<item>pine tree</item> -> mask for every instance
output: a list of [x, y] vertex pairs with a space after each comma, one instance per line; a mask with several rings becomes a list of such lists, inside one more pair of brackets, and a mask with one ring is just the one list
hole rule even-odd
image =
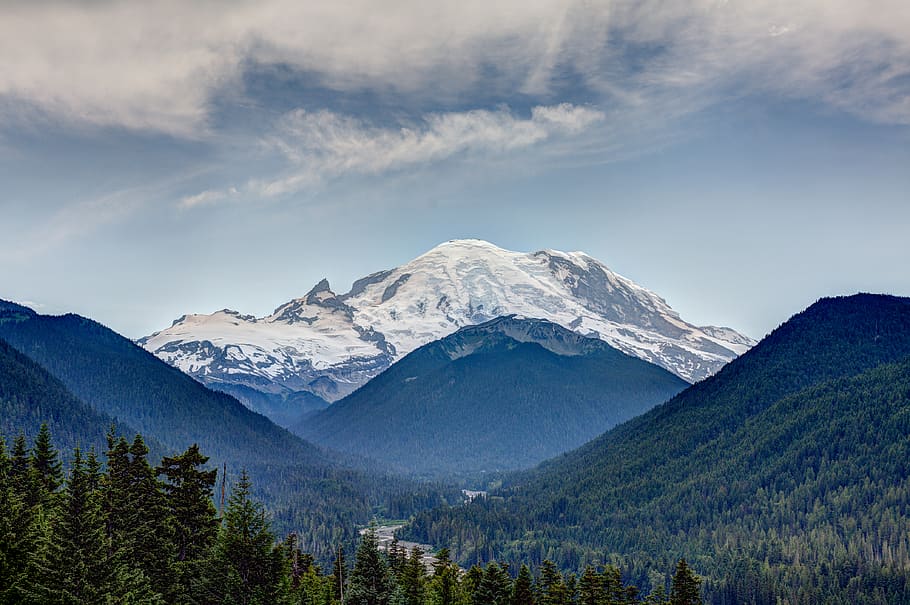
[[541, 566], [540, 577], [538, 581], [537, 592], [538, 597], [537, 601], [539, 605], [566, 605], [567, 597], [566, 592], [566, 588], [561, 575], [553, 562], [549, 560], [544, 560]]
[[4, 605], [21, 602], [22, 596], [18, 590], [19, 582], [25, 572], [25, 563], [28, 553], [33, 550], [33, 546], [27, 538], [30, 529], [22, 524], [28, 522], [28, 517], [24, 502], [14, 488], [13, 473], [13, 462], [7, 454], [4, 440], [0, 436], [0, 604]]
[[14, 440], [9, 472], [13, 488], [19, 497], [26, 503], [32, 497], [33, 493], [31, 486], [33, 476], [32, 474], [27, 444], [24, 434], [20, 433]]
[[166, 502], [174, 522], [176, 552], [174, 554], [175, 559], [180, 562], [199, 559], [213, 543], [217, 534], [218, 524], [217, 514], [212, 500], [216, 481], [217, 469], [199, 470], [209, 462], [208, 457], [202, 455], [197, 444], [193, 444], [182, 454], [172, 457], [164, 457], [160, 465], [156, 470], [157, 475], [165, 477], [166, 482], [163, 486], [166, 497]]
[[105, 517], [109, 556], [131, 569], [140, 570], [149, 580], [155, 591], [171, 598], [175, 583], [172, 567], [172, 529], [160, 484], [147, 460], [148, 449], [140, 435], [136, 435], [131, 446], [123, 437], [115, 437], [112, 428], [108, 434], [107, 471], [102, 480], [103, 506]]
[[508, 574], [506, 565], [501, 566], [495, 562], [491, 562], [487, 566], [483, 573], [483, 577], [473, 595], [473, 601], [474, 605], [508, 605], [510, 601], [512, 590], [512, 586], [511, 579]]
[[208, 557], [203, 566], [200, 581], [196, 588], [197, 600], [207, 603], [228, 603], [242, 605], [270, 605], [285, 602], [287, 595], [285, 560], [281, 548], [274, 544], [275, 539], [261, 504], [253, 501], [250, 494], [251, 483], [245, 469], [232, 491], [224, 517], [224, 524]]
[[399, 583], [402, 589], [405, 605], [424, 605], [426, 577], [426, 571], [422, 559], [423, 553], [416, 545], [412, 550], [402, 571]]
[[672, 580], [669, 603], [672, 605], [702, 605], [702, 601], [700, 595], [700, 588], [701, 580], [691, 569], [683, 557], [678, 562], [674, 576]]
[[535, 601], [533, 586], [533, 580], [529, 568], [524, 564], [520, 567], [518, 575], [513, 585], [511, 601], [511, 605], [534, 605]]
[[603, 592], [603, 580], [601, 575], [590, 565], [585, 568], [578, 585], [579, 593], [579, 605], [603, 605], [604, 601]]
[[173, 560], [174, 583], [171, 595], [178, 601], [188, 598], [190, 587], [199, 582], [200, 562], [214, 542], [218, 531], [217, 513], [212, 500], [217, 470], [200, 470], [210, 459], [201, 454], [197, 445], [193, 444], [183, 454], [164, 458], [155, 473], [167, 480], [161, 485], [165, 495], [164, 503], [173, 528], [173, 542], [169, 556]]
[[38, 486], [43, 497], [54, 493], [59, 489], [63, 482], [62, 466], [57, 451], [53, 445], [49, 429], [46, 423], [42, 423], [35, 441], [30, 460], [30, 465], [37, 475]]
[[129, 523], [124, 535], [128, 554], [134, 566], [142, 570], [149, 579], [153, 588], [162, 594], [168, 596], [172, 594], [174, 579], [171, 565], [174, 554], [172, 524], [161, 485], [147, 459], [148, 449], [141, 436], [137, 434], [130, 448], [129, 478], [130, 482], [130, 499], [132, 507]]
[[24, 591], [27, 602], [58, 604], [122, 602], [150, 604], [162, 603], [160, 596], [154, 592], [141, 572], [127, 568], [122, 561], [110, 557], [105, 534], [105, 526], [100, 505], [100, 495], [91, 488], [99, 482], [93, 474], [96, 470], [83, 462], [81, 452], [76, 449], [60, 512], [52, 519], [51, 528], [37, 551], [30, 559], [28, 572], [30, 581]]
[[457, 565], [451, 561], [449, 550], [444, 548], [437, 553], [433, 576], [430, 582], [430, 590], [433, 597], [432, 602], [436, 605], [455, 605], [457, 597], [458, 585], [459, 569]]
[[356, 553], [354, 568], [350, 578], [349, 589], [344, 602], [349, 605], [388, 605], [394, 588], [387, 564], [378, 549], [378, 542], [374, 528], [371, 527], [364, 535]]

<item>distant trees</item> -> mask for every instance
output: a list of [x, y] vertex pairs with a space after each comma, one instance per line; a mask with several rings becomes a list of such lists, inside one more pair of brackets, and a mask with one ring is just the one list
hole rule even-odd
[[364, 532], [351, 569], [345, 562], [343, 547], [338, 549], [332, 572], [324, 576], [312, 556], [299, 550], [297, 534], [277, 542], [267, 512], [251, 495], [252, 483], [245, 470], [234, 485], [222, 519], [218, 519], [212, 500], [217, 471], [204, 469], [208, 460], [195, 444], [179, 455], [164, 457], [157, 468], [148, 464], [148, 448], [138, 434], [131, 442], [109, 431], [104, 467], [93, 451], [74, 450], [66, 474], [45, 426], [30, 449], [24, 438], [16, 438], [11, 453], [0, 437], [0, 605], [127, 603], [133, 605], [193, 604], [286, 605], [567, 605], [695, 605], [698, 601], [699, 581], [684, 560], [679, 562], [668, 601], [659, 590], [642, 602], [635, 587], [624, 583], [618, 567], [586, 568], [579, 581], [547, 559], [538, 567], [536, 577], [529, 566], [521, 565], [513, 579], [508, 564], [494, 562], [462, 572], [443, 548], [429, 569], [419, 548], [406, 552], [396, 542], [387, 553], [381, 552], [374, 529]]

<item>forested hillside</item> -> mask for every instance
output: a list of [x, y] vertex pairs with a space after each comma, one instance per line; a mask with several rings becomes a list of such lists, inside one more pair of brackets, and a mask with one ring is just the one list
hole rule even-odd
[[205, 469], [207, 458], [195, 445], [153, 467], [141, 435], [130, 441], [109, 432], [103, 459], [93, 450], [72, 452], [69, 472], [62, 472], [57, 451], [44, 428], [33, 447], [8, 454], [0, 435], [0, 604], [33, 605], [124, 603], [135, 605], [185, 604], [308, 605], [584, 605], [700, 605], [698, 577], [683, 559], [677, 562], [673, 576], [656, 574], [652, 579], [653, 588], [645, 598], [636, 586], [624, 583], [620, 569], [611, 566], [586, 568], [581, 576], [560, 573], [554, 564], [546, 560], [534, 576], [525, 564], [512, 577], [507, 566], [494, 563], [462, 572], [442, 550], [428, 570], [417, 547], [409, 553], [394, 542], [382, 553], [373, 530], [366, 531], [357, 549], [353, 566], [348, 565], [340, 544], [332, 567], [321, 567], [305, 549], [306, 537], [293, 533], [280, 542], [263, 507], [251, 494], [251, 480], [244, 471], [231, 487], [230, 498], [221, 512], [212, 505], [218, 471]]
[[[98, 436], [110, 426], [109, 416], [148, 436], [150, 442], [159, 442], [168, 454], [175, 454], [196, 443], [209, 454], [212, 466], [227, 464], [228, 474], [235, 477], [242, 466], [257, 478], [256, 495], [266, 502], [281, 530], [298, 530], [307, 535], [309, 549], [317, 556], [328, 557], [331, 545], [343, 540], [352, 545], [355, 537], [353, 527], [370, 519], [373, 514], [387, 514], [399, 518], [441, 502], [440, 487], [415, 485], [381, 474], [350, 470], [335, 461], [333, 456], [304, 441], [243, 406], [231, 396], [211, 390], [95, 321], [74, 315], [43, 316], [17, 304], [0, 304], [0, 337], [43, 367], [97, 414], [101, 422], [95, 427], [82, 427], [92, 436], [79, 441], [83, 447], [98, 443]], [[26, 428], [9, 421], [10, 436]], [[53, 418], [38, 418], [32, 410], [30, 422], [54, 422]], [[63, 435], [72, 435], [79, 425], [60, 428]]]
[[682, 390], [688, 384], [662, 368], [623, 353], [600, 340], [586, 338], [551, 322], [506, 316], [477, 326], [466, 327], [451, 335], [416, 350], [352, 394], [297, 424], [296, 431], [306, 438], [335, 449], [375, 458], [402, 472], [431, 476], [446, 476], [525, 468], [578, 446], [623, 421], [640, 414]]
[[[25, 440], [35, 439], [42, 425], [46, 424], [66, 453], [77, 446], [87, 448], [94, 446], [100, 449], [106, 442], [105, 433], [112, 425], [120, 432], [129, 434], [134, 432], [129, 426], [117, 423], [110, 417], [91, 408], [68, 391], [63, 384], [30, 359], [0, 338], [0, 433], [12, 437], [21, 435]], [[157, 456], [165, 454], [163, 446], [152, 442], [150, 446]]]
[[822, 300], [790, 320], [715, 376], [689, 388], [674, 399], [577, 450], [516, 478], [500, 494], [460, 509], [438, 510], [418, 515], [408, 532], [409, 537], [451, 547], [461, 561], [554, 559], [564, 568], [577, 569], [607, 550], [623, 562], [635, 578], [645, 578], [653, 562], [684, 555], [698, 567], [712, 570], [707, 583], [712, 602], [858, 603], [905, 602], [910, 598], [910, 527], [906, 514], [910, 500], [910, 299], [859, 294], [853, 297]]

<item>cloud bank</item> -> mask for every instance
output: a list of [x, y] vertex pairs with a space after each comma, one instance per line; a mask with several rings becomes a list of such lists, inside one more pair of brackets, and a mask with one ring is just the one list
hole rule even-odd
[[301, 109], [290, 113], [281, 120], [278, 134], [266, 140], [266, 144], [283, 154], [294, 168], [292, 175], [259, 186], [260, 191], [267, 195], [284, 194], [321, 180], [348, 173], [375, 174], [442, 160], [458, 154], [501, 153], [526, 148], [555, 137], [578, 134], [605, 116], [599, 110], [565, 104], [533, 107], [528, 118], [519, 118], [506, 108], [495, 111], [479, 110], [433, 114], [424, 117], [419, 123], [397, 129], [372, 126], [359, 119], [327, 111], [308, 112]]
[[6, 122], [38, 112], [54, 119], [84, 125], [125, 128], [186, 137], [207, 136], [213, 106], [219, 98], [243, 93], [243, 74], [264, 65], [284, 65], [318, 79], [320, 85], [336, 91], [379, 90], [449, 99], [479, 89], [506, 94], [519, 92], [550, 104], [566, 73], [606, 103], [638, 107], [679, 95], [701, 105], [732, 94], [764, 93], [818, 101], [873, 121], [910, 124], [910, 5], [904, 0], [780, 0], [600, 1], [569, 0], [425, 2], [418, 0], [319, 2], [272, 0], [114, 2], [110, 1], [44, 2], [10, 1], [0, 6], [0, 55], [5, 59], [0, 75], [0, 107]]

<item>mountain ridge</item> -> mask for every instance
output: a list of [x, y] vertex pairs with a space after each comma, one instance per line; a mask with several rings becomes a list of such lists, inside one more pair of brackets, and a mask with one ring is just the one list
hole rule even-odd
[[599, 338], [620, 350], [660, 366], [691, 382], [707, 377], [755, 343], [729, 328], [695, 326], [684, 321], [660, 296], [611, 271], [606, 265], [582, 252], [563, 252], [547, 249], [531, 253], [510, 252], [482, 240], [450, 240], [396, 268], [379, 271], [355, 281], [348, 293], [336, 294], [324, 278], [305, 295], [278, 306], [272, 314], [259, 319], [226, 309], [209, 315], [185, 315], [169, 327], [138, 340], [143, 347], [207, 384], [231, 382], [276, 395], [306, 391], [332, 402], [347, 395], [414, 349], [471, 325], [512, 314], [549, 320], [585, 336]]
[[416, 349], [355, 392], [291, 427], [300, 435], [326, 447], [373, 458], [402, 472], [434, 477], [527, 468], [544, 459], [577, 446], [614, 425], [666, 400], [687, 385], [682, 379], [657, 366], [628, 355], [599, 340], [587, 338], [549, 321], [510, 316], [463, 328], [450, 335]]

